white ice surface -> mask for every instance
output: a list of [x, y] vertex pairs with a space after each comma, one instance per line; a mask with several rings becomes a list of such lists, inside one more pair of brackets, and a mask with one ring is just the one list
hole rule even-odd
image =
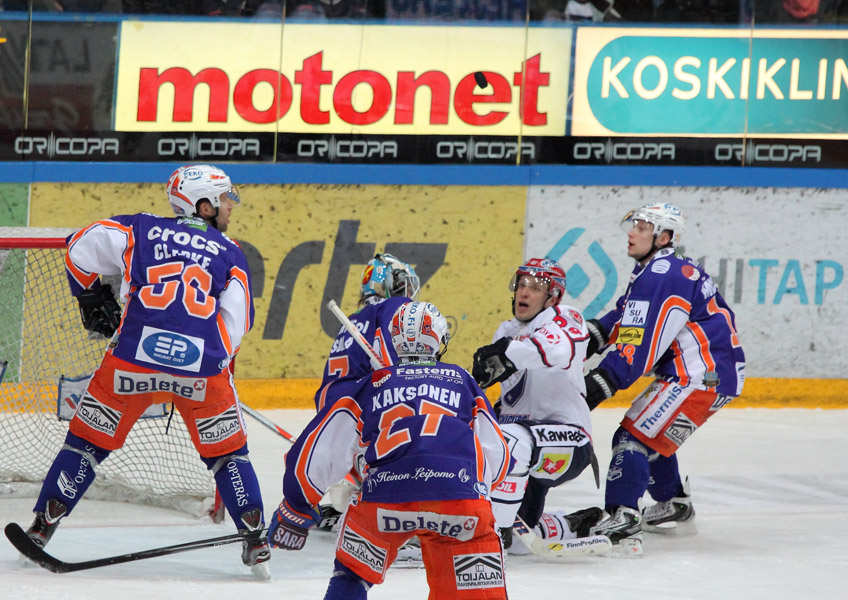
[[[534, 556], [507, 557], [508, 596], [514, 600], [551, 598], [624, 599], [757, 599], [848, 598], [848, 501], [848, 411], [743, 409], [723, 409], [680, 450], [681, 471], [690, 477], [699, 533], [692, 538], [646, 535], [642, 559], [587, 557], [567, 564], [546, 562]], [[240, 560], [240, 543], [62, 575], [53, 574], [35, 566], [19, 566], [15, 549], [4, 539], [0, 543], [0, 598], [86, 600], [194, 598], [291, 599], [323, 599], [333, 559], [333, 535], [313, 531], [303, 552], [273, 551], [271, 566], [273, 578], [270, 582], [256, 581]], [[62, 524], [47, 549], [65, 561], [80, 561], [234, 533], [232, 522], [217, 525], [168, 510], [84, 499]], [[257, 422], [250, 422], [250, 455], [260, 477], [267, 518], [280, 500], [284, 453], [290, 445]], [[371, 590], [370, 599], [425, 599], [428, 593], [424, 570], [392, 568], [385, 583]], [[548, 507], [573, 510], [603, 503], [603, 496], [588, 471], [573, 482], [551, 491]], [[594, 412], [594, 438], [603, 473], [610, 457], [609, 441], [623, 410], [599, 409]], [[30, 524], [33, 499], [0, 498], [0, 524], [16, 521], [26, 528]], [[307, 410], [272, 410], [263, 413], [295, 435], [310, 418]]]

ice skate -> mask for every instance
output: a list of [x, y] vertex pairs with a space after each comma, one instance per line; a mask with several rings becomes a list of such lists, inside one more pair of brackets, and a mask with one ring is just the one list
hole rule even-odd
[[616, 509], [614, 513], [590, 528], [589, 535], [603, 535], [609, 538], [613, 545], [610, 555], [633, 557], [642, 555], [642, 515], [637, 509], [621, 506]]
[[643, 526], [645, 531], [652, 533], [659, 533], [673, 535], [697, 535], [697, 528], [694, 521], [695, 513], [690, 496], [688, 478], [687, 478], [681, 495], [665, 502], [659, 502], [643, 509]]
[[241, 519], [246, 527], [238, 529], [240, 533], [251, 532], [256, 532], [256, 536], [243, 540], [242, 560], [244, 564], [250, 567], [254, 575], [263, 580], [270, 580], [271, 576], [269, 561], [271, 556], [270, 547], [263, 533], [264, 529], [260, 509], [255, 509], [242, 514]]
[[[32, 524], [28, 529], [26, 533], [35, 544], [42, 548], [46, 546], [58, 527], [60, 519], [67, 513], [67, 508], [65, 504], [55, 499], [47, 500], [45, 512], [36, 512], [34, 520]], [[22, 555], [19, 555], [19, 562], [22, 566], [28, 564], [30, 561]]]
[[420, 539], [416, 536], [409, 540], [398, 549], [397, 557], [391, 566], [399, 568], [424, 568]]

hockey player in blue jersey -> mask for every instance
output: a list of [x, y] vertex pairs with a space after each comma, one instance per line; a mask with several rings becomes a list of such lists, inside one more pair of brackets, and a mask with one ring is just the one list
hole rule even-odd
[[464, 598], [506, 598], [501, 543], [494, 526], [490, 500], [490, 491], [502, 481], [510, 466], [510, 455], [491, 406], [473, 378], [462, 367], [438, 361], [448, 345], [447, 321], [431, 303], [403, 303], [391, 321], [391, 339], [399, 363], [330, 389], [325, 406], [306, 427], [286, 457], [282, 502], [271, 520], [268, 536], [271, 545], [289, 550], [302, 550], [309, 530], [319, 520], [318, 504], [326, 489], [357, 463], [364, 485], [345, 512], [339, 527], [335, 563], [325, 600], [363, 600], [372, 585], [382, 582], [400, 547], [413, 535], [420, 538], [431, 599]]
[[[248, 456], [246, 433], [230, 368], [244, 336], [252, 327], [254, 313], [250, 274], [245, 256], [236, 242], [225, 235], [233, 209], [241, 198], [225, 172], [208, 164], [181, 167], [171, 175], [165, 190], [176, 217], [168, 218], [145, 213], [116, 216], [93, 223], [69, 237], [65, 261], [71, 292], [78, 299], [84, 328], [112, 339], [108, 350], [88, 386], [71, 421], [66, 441], [48, 471], [34, 509], [36, 516], [27, 534], [43, 547], [58, 528], [60, 519], [70, 514], [94, 480], [96, 466], [123, 445], [132, 426], [151, 403], [173, 403], [182, 416], [203, 462], [213, 474], [223, 501], [238, 530], [257, 534], [243, 543], [242, 560], [259, 576], [267, 579], [270, 550], [263, 535], [263, 506], [258, 481]], [[99, 275], [121, 275], [122, 311], [109, 285], [101, 285]]]
[[[597, 366], [586, 375], [586, 401], [591, 409], [645, 375], [656, 377], [649, 387], [636, 397], [612, 439], [613, 453], [606, 484], [605, 507], [609, 516], [596, 525], [591, 532], [608, 536], [626, 554], [637, 555], [642, 552], [642, 530], [694, 532], [694, 513], [687, 483], [681, 482], [676, 451], [707, 419], [741, 393], [744, 381], [745, 357], [736, 331], [735, 316], [704, 269], [693, 260], [674, 254], [684, 228], [684, 217], [678, 208], [669, 204], [652, 204], [630, 211], [620, 223], [628, 235], [628, 256], [637, 261], [628, 286], [612, 311], [588, 324], [593, 340], [588, 349], [589, 355], [614, 345]], [[647, 490], [656, 502], [640, 513], [638, 502]]]
[[[362, 275], [359, 303], [360, 308], [348, 317], [380, 356], [388, 358], [393, 365], [398, 357], [388, 341], [389, 323], [400, 304], [416, 300], [420, 289], [420, 281], [412, 266], [387, 253], [378, 253], [368, 263]], [[354, 342], [352, 337], [344, 328], [340, 328], [325, 365], [322, 383], [315, 396], [316, 410], [323, 408], [328, 390], [337, 381], [345, 379], [357, 380], [372, 371], [369, 356]]]
[[[386, 358], [390, 364], [397, 364], [397, 355], [390, 342], [389, 323], [400, 305], [416, 300], [420, 289], [420, 281], [412, 266], [387, 253], [378, 253], [368, 263], [362, 274], [360, 290], [359, 309], [348, 317], [380, 356]], [[368, 354], [355, 343], [351, 335], [342, 326], [332, 346], [323, 371], [323, 380], [315, 396], [316, 410], [322, 410], [331, 387], [343, 382], [356, 380], [372, 372], [372, 367]], [[328, 504], [322, 505], [322, 518], [321, 529], [329, 530], [333, 528], [347, 505], [350, 496], [358, 490], [361, 483], [353, 470], [342, 481], [328, 489]]]

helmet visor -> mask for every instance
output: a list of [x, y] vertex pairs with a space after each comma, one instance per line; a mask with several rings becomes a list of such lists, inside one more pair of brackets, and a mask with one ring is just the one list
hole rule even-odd
[[515, 292], [521, 287], [529, 287], [534, 290], [549, 293], [551, 289], [551, 280], [543, 270], [529, 268], [514, 274], [509, 284], [509, 291]]
[[233, 205], [241, 205], [241, 198], [238, 189], [234, 184], [226, 191], [221, 193], [219, 199], [222, 203], [225, 199], [229, 199]]

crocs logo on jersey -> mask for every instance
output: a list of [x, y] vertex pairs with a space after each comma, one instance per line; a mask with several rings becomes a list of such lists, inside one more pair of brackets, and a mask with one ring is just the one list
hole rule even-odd
[[113, 381], [114, 393], [122, 395], [127, 395], [158, 392], [169, 392], [190, 400], [203, 401], [205, 397], [206, 380], [202, 379], [185, 378], [162, 373], [151, 373], [145, 374], [115, 370]]
[[594, 265], [591, 269], [597, 276], [590, 276], [585, 269], [575, 262], [568, 268], [564, 255], [575, 247], [578, 241], [585, 232], [585, 228], [573, 228], [564, 233], [561, 237], [546, 254], [546, 258], [556, 260], [566, 271], [566, 292], [573, 298], [577, 299], [588, 290], [597, 289], [597, 285], [593, 284], [594, 278], [603, 277], [603, 283], [594, 298], [587, 302], [582, 310], [583, 318], [588, 319], [595, 318], [609, 301], [614, 297], [618, 280], [617, 271], [615, 265], [609, 256], [597, 241], [592, 241], [586, 250]]
[[199, 372], [204, 349], [204, 339], [195, 337], [177, 334], [173, 332], [145, 326], [142, 331], [135, 358], [142, 361], [181, 370]]
[[404, 532], [413, 532], [419, 530], [433, 531], [443, 536], [451, 537], [462, 541], [466, 541], [472, 538], [479, 518], [473, 516], [449, 515], [425, 511], [400, 511], [378, 508], [377, 512], [378, 526], [378, 531], [391, 533]]

